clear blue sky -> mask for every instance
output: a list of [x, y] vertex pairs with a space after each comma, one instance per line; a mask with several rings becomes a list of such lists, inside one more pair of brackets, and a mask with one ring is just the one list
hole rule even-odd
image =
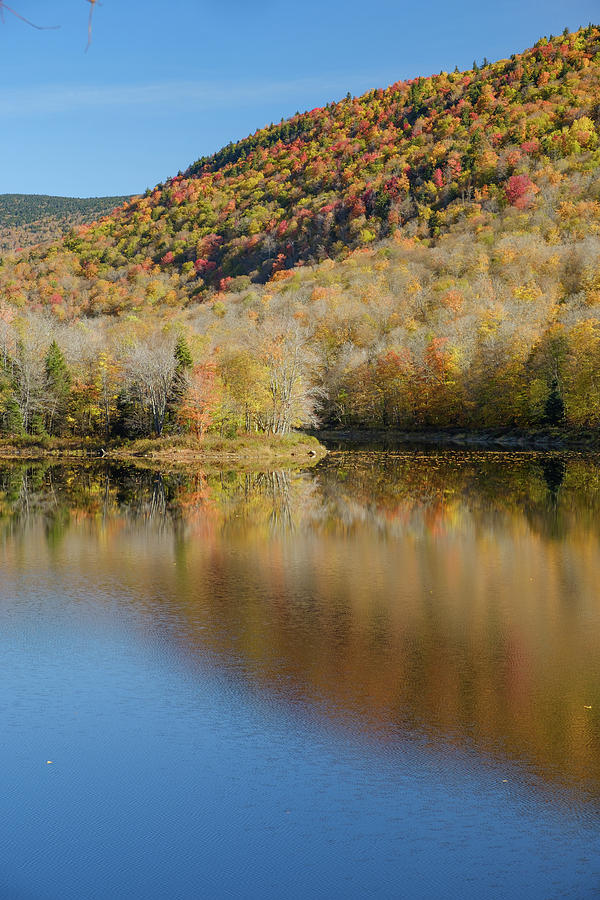
[[88, 3], [83, 0], [9, 0], [10, 5], [39, 24], [62, 24], [58, 31], [35, 31], [8, 15], [0, 29], [0, 117], [3, 136], [0, 146], [0, 192], [50, 193], [78, 196], [137, 193], [186, 167], [195, 159], [270, 122], [341, 97], [349, 90], [354, 94], [404, 78], [471, 66], [473, 59], [496, 59], [532, 45], [540, 36], [600, 20], [599, 0], [499, 0], [495, 4], [479, 0], [420, 0], [410, 3], [399, 0], [306, 0], [302, 2], [225, 0], [219, 3], [196, 0], [105, 0], [96, 8], [92, 48], [86, 54]]

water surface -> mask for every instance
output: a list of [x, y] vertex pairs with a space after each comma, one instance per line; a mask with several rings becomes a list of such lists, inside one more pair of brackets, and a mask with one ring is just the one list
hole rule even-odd
[[0, 701], [3, 840], [0, 844], [0, 896], [26, 898], [137, 897], [595, 897], [600, 886], [600, 466], [594, 457], [420, 450], [336, 452], [310, 472], [168, 474], [115, 467], [13, 464], [0, 467]]

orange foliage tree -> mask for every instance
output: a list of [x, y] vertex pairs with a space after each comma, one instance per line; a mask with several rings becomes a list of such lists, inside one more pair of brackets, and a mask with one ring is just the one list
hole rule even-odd
[[177, 419], [182, 426], [200, 440], [207, 429], [213, 424], [215, 412], [220, 398], [220, 383], [214, 363], [209, 362], [195, 366], [188, 376], [183, 396], [177, 414]]

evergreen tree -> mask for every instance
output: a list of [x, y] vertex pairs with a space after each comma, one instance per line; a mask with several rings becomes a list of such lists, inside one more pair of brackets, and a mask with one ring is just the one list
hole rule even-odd
[[19, 407], [14, 395], [14, 386], [11, 381], [7, 376], [0, 376], [0, 432], [13, 435], [22, 433], [22, 420]]
[[193, 367], [193, 360], [191, 352], [183, 334], [180, 334], [177, 340], [174, 352], [174, 354], [177, 366], [176, 371], [178, 372], [182, 372]]
[[68, 414], [72, 379], [63, 354], [55, 340], [53, 340], [49, 348], [45, 362], [45, 374], [46, 378], [45, 387], [46, 400], [45, 409], [45, 419], [46, 429], [49, 434], [64, 434], [67, 428], [66, 418]]
[[565, 416], [565, 412], [564, 403], [560, 391], [558, 379], [555, 375], [550, 386], [550, 392], [546, 401], [544, 418], [547, 424], [553, 426], [557, 426], [564, 424]]
[[193, 358], [187, 342], [184, 335], [180, 334], [177, 339], [174, 351], [174, 356], [176, 364], [175, 374], [171, 388], [168, 403], [166, 419], [165, 423], [167, 430], [176, 430], [177, 417], [177, 413], [180, 407], [187, 388], [190, 374], [193, 368]]
[[134, 425], [137, 419], [138, 419], [136, 405], [126, 389], [119, 392], [116, 399], [114, 416], [110, 428], [110, 436], [116, 438], [127, 439], [140, 436]]

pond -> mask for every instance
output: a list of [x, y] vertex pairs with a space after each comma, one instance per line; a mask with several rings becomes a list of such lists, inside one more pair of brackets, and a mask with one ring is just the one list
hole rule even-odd
[[541, 898], [598, 896], [600, 877], [600, 459], [582, 455], [397, 449], [385, 450], [337, 450], [311, 471], [168, 473], [102, 464], [0, 463], [0, 815], [0, 895], [15, 898], [380, 897]]

